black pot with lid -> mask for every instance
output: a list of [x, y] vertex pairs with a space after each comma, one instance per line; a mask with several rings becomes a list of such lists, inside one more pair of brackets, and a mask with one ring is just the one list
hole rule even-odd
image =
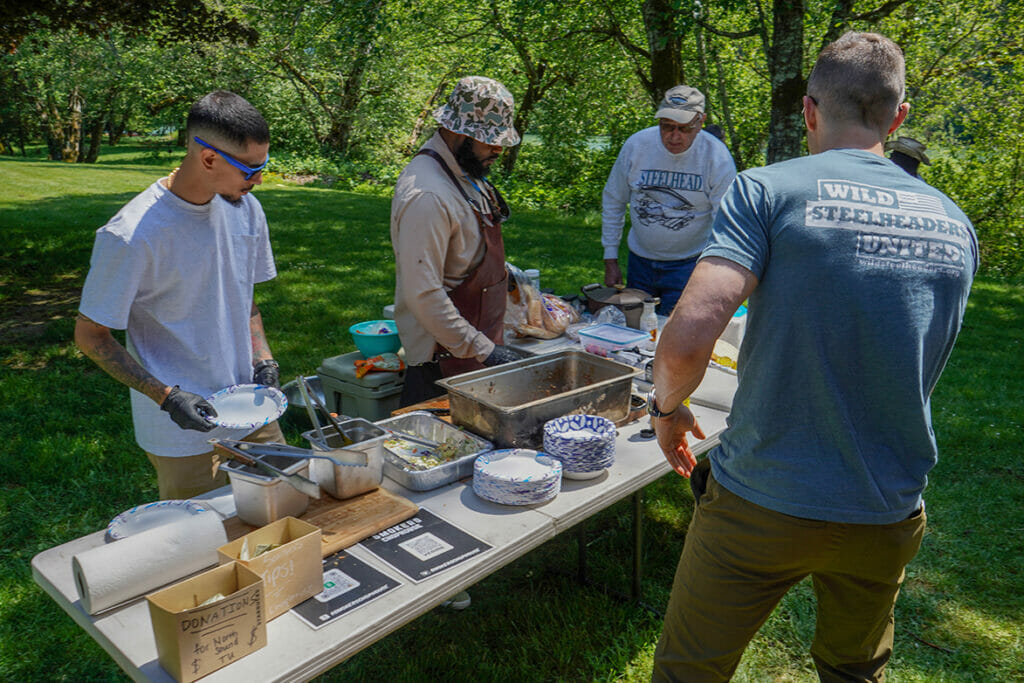
[[598, 283], [594, 283], [582, 286], [581, 291], [586, 297], [588, 310], [592, 313], [596, 313], [599, 309], [607, 305], [613, 305], [620, 309], [625, 314], [628, 326], [635, 329], [639, 329], [639, 323], [643, 308], [643, 302], [645, 298], [649, 298], [650, 294], [642, 290], [631, 288], [627, 288], [623, 285], [605, 286]]

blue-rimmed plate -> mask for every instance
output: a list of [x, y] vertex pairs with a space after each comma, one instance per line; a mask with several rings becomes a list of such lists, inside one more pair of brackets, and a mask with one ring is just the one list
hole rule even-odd
[[216, 425], [229, 428], [255, 430], [280, 417], [287, 410], [288, 402], [283, 392], [273, 387], [255, 384], [240, 384], [221, 389], [206, 399], [217, 410], [217, 417], [206, 417]]
[[474, 463], [473, 490], [479, 497], [492, 502], [509, 505], [527, 505], [541, 503], [556, 497], [561, 488], [562, 466], [559, 461], [543, 453], [527, 449], [503, 449], [480, 455]]
[[145, 504], [134, 507], [116, 516], [107, 526], [107, 536], [112, 540], [119, 540], [153, 528], [195, 515], [204, 513], [209, 509], [191, 500], [164, 500]]

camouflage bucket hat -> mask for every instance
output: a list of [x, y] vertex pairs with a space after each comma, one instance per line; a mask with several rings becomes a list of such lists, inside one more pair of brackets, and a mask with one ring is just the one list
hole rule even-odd
[[512, 95], [501, 83], [489, 78], [478, 76], [470, 76], [462, 79], [456, 84], [446, 104], [434, 111], [434, 117], [441, 126], [453, 132], [466, 135], [482, 143], [507, 147], [517, 145], [520, 141], [520, 137], [513, 127], [514, 100]]
[[927, 148], [925, 144], [913, 138], [905, 136], [901, 136], [896, 139], [887, 141], [884, 146], [886, 152], [898, 151], [927, 165], [930, 165], [930, 160], [925, 151]]

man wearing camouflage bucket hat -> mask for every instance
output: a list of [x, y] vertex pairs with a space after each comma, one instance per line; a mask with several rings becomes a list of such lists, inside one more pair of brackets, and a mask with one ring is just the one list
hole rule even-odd
[[602, 197], [602, 245], [604, 253], [605, 285], [619, 285], [623, 280], [618, 259], [627, 205], [630, 213], [631, 225], [628, 235], [628, 285], [660, 298], [657, 313], [668, 316], [682, 292], [708, 236], [720, 199], [736, 174], [735, 165], [725, 143], [702, 129], [705, 118], [705, 96], [696, 88], [680, 85], [667, 90], [655, 114], [658, 124], [633, 134], [624, 144], [608, 178]]
[[395, 318], [408, 366], [400, 403], [410, 405], [444, 393], [434, 382], [441, 378], [518, 359], [520, 354], [501, 344], [507, 292], [507, 277], [501, 224], [509, 215], [507, 204], [485, 176], [504, 148], [518, 144], [521, 138], [513, 126], [514, 103], [512, 95], [501, 83], [486, 77], [470, 76], [457, 82], [445, 105], [433, 112], [440, 128], [420, 149], [398, 178], [392, 203], [390, 233], [396, 261]]

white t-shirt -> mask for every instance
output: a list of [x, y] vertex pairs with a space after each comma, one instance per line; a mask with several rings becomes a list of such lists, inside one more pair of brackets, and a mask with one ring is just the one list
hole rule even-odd
[[[266, 219], [258, 200], [246, 194], [238, 207], [218, 196], [201, 207], [182, 200], [157, 181], [130, 201], [108, 223], [97, 231], [89, 272], [82, 293], [80, 312], [102, 326], [126, 330], [127, 350], [158, 380], [205, 397], [222, 388], [252, 380], [252, 348], [249, 325], [254, 284], [272, 279], [276, 273]], [[180, 429], [154, 401], [134, 390], [130, 391], [136, 441], [145, 451], [162, 456], [186, 456], [210, 451], [209, 438], [231, 434], [238, 439], [237, 431], [216, 429], [210, 432]]]
[[608, 178], [602, 197], [602, 243], [605, 259], [617, 258], [628, 203], [632, 223], [627, 240], [630, 251], [644, 258], [661, 261], [683, 260], [698, 256], [706, 243], [712, 223], [722, 197], [736, 175], [736, 168], [728, 149], [719, 139], [703, 130], [698, 133], [689, 149], [679, 154], [671, 154], [662, 143], [658, 125], [634, 133], [624, 144]]

